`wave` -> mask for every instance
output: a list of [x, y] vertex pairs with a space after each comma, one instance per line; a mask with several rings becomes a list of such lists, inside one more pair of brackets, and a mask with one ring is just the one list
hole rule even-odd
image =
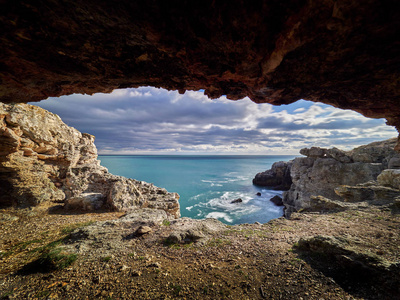
[[232, 223], [233, 221], [233, 220], [227, 213], [221, 212], [211, 212], [206, 215], [206, 219], [207, 218], [224, 219], [227, 222]]

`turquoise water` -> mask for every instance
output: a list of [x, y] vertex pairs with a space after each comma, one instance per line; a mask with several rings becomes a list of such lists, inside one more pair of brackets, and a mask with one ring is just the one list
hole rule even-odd
[[[129, 156], [109, 155], [100, 155], [101, 164], [109, 169], [110, 173], [152, 183], [157, 186], [165, 188], [170, 192], [177, 192], [180, 196], [181, 216], [199, 219], [206, 218], [216, 218], [225, 223], [230, 224], [253, 223], [257, 221], [263, 223], [283, 215], [282, 207], [275, 206], [269, 199], [276, 195], [281, 195], [283, 192], [270, 190], [264, 188], [253, 186], [252, 181], [256, 173], [268, 170], [275, 161], [288, 161], [296, 156], [237, 156], [231, 155], [227, 156], [191, 155], [133, 155]], [[242, 203], [230, 203], [237, 198], [242, 198]], [[257, 196], [256, 192], [261, 192], [262, 196]]]

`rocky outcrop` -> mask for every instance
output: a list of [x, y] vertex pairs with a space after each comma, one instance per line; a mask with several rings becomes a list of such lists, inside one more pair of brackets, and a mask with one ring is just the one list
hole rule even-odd
[[[397, 261], [391, 261], [387, 260], [382, 257], [382, 252], [371, 247], [371, 245], [361, 240], [349, 237], [337, 236], [323, 236], [319, 235], [317, 236], [300, 238], [296, 248], [300, 253], [300, 257], [309, 257], [305, 260], [309, 260], [312, 265], [319, 269], [324, 269], [324, 273], [338, 281], [344, 281], [348, 284], [354, 283], [371, 285], [376, 284], [386, 285], [386, 289], [395, 290], [398, 294], [398, 279], [400, 275], [400, 263]], [[308, 259], [312, 256], [312, 260]]]
[[241, 0], [223, 1], [140, 1], [120, 0], [117, 5], [111, 1], [92, 2], [82, 1], [22, 1], [6, 0], [1, 3], [1, 42], [0, 102], [26, 102], [63, 94], [109, 92], [117, 88], [144, 86], [148, 85], [181, 91], [203, 89], [212, 99], [226, 94], [229, 99], [238, 99], [248, 96], [257, 103], [288, 104], [302, 98], [331, 104], [337, 107], [356, 110], [369, 117], [385, 117], [390, 124], [399, 126], [400, 70], [399, 42], [400, 12], [395, 7], [396, 1], [284, 1], [245, 1]]
[[51, 201], [65, 203], [65, 208], [85, 210], [108, 209], [123, 211], [127, 211], [142, 207], [161, 209], [176, 217], [180, 216], [178, 200], [179, 196], [175, 193], [169, 193], [164, 189], [156, 187], [151, 184], [110, 174], [106, 168], [102, 167], [97, 159], [97, 150], [94, 144], [94, 136], [80, 132], [64, 124], [59, 117], [38, 107], [22, 104], [12, 105], [0, 104], [0, 205], [8, 206], [28, 207]]
[[292, 160], [288, 162], [280, 161], [274, 163], [270, 169], [263, 172], [258, 173], [253, 180], [253, 185], [264, 186], [271, 188], [275, 190], [286, 190], [290, 189], [292, 182], [290, 172], [292, 164]]
[[[332, 200], [341, 200], [347, 192], [341, 191], [339, 194], [335, 189], [341, 185], [351, 186], [376, 180], [379, 174], [388, 167], [390, 161], [396, 160], [399, 156], [393, 149], [397, 139], [391, 139], [386, 141], [373, 143], [345, 152], [335, 148], [331, 149], [318, 148], [302, 149], [300, 153], [307, 156], [294, 159], [291, 171], [291, 175], [293, 183], [289, 191], [285, 192], [283, 200], [286, 208], [285, 215], [289, 216], [291, 212], [313, 206], [311, 203], [313, 197], [318, 196], [322, 196]], [[367, 194], [376, 193], [371, 189], [362, 189], [358, 188], [360, 198], [368, 199]]]

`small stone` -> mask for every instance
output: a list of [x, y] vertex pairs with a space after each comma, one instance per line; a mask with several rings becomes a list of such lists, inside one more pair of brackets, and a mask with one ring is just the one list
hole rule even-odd
[[255, 195], [260, 196], [262, 195], [261, 192], [259, 192]]
[[152, 228], [151, 228], [148, 226], [141, 226], [137, 229], [136, 233], [141, 235], [146, 234], [152, 232]]
[[121, 272], [126, 270], [130, 268], [129, 267], [125, 265], [120, 265], [122, 266], [119, 266], [118, 270], [121, 271]]

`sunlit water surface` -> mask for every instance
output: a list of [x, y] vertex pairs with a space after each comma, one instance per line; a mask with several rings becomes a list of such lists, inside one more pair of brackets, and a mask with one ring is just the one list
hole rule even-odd
[[[165, 188], [170, 192], [177, 192], [180, 196], [181, 216], [199, 219], [208, 218], [216, 218], [225, 223], [232, 224], [253, 223], [257, 221], [263, 223], [283, 215], [283, 209], [274, 205], [270, 200], [273, 196], [283, 194], [279, 191], [275, 191], [253, 185], [252, 180], [257, 173], [269, 169], [275, 161], [288, 161], [296, 156], [263, 156], [223, 155], [134, 155], [130, 156], [108, 155], [100, 155], [99, 158], [104, 166], [108, 168], [111, 173], [152, 183], [157, 186]], [[230, 203], [234, 200], [239, 198], [243, 199], [242, 203]], [[257, 196], [257, 192], [261, 192], [261, 196]]]

